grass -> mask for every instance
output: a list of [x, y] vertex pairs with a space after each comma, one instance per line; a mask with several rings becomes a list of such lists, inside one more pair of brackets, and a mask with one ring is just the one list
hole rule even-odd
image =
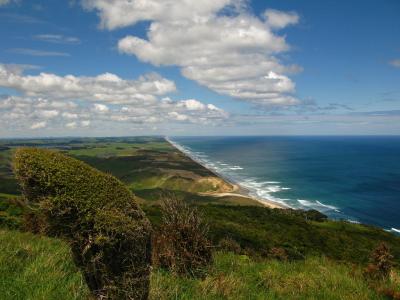
[[229, 253], [217, 252], [214, 258], [214, 263], [204, 279], [194, 279], [178, 277], [162, 270], [158, 270], [152, 273], [151, 299], [259, 299], [358, 299], [385, 299], [373, 290], [363, 278], [361, 270], [348, 265], [335, 263], [323, 257], [308, 257], [304, 261], [292, 262], [283, 262], [275, 260], [253, 261], [246, 256], [240, 256]]
[[22, 299], [26, 300], [49, 299], [86, 299], [88, 294], [88, 290], [80, 272], [75, 266], [71, 258], [69, 247], [61, 241], [49, 238], [37, 236], [27, 233], [23, 233], [16, 231], [0, 230], [0, 289], [1, 293], [0, 298], [3, 300], [15, 300]]
[[[386, 299], [374, 290], [363, 277], [361, 268], [348, 264], [338, 263], [321, 256], [312, 256], [300, 261], [254, 260], [244, 255], [222, 252], [216, 252], [214, 256], [214, 262], [209, 268], [205, 277], [198, 279], [177, 276], [163, 270], [153, 270], [151, 281], [150, 299], [164, 300], [171, 299], [350, 299]], [[2, 300], [15, 299], [88, 299], [88, 290], [80, 273], [74, 265], [67, 245], [60, 240], [9, 230], [0, 230], [0, 288]], [[400, 274], [396, 272], [393, 277], [399, 278]]]
[[16, 196], [5, 194], [0, 194], [0, 227], [3, 227], [16, 229], [21, 227], [23, 210], [18, 204], [18, 199]]

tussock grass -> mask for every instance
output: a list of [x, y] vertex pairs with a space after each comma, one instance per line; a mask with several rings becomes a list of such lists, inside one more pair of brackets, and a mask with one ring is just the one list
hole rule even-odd
[[73, 263], [68, 245], [61, 241], [54, 239], [38, 236], [28, 233], [23, 233], [16, 231], [0, 230], [0, 298], [3, 300], [15, 300], [22, 299], [26, 300], [49, 299], [86, 299], [89, 293], [85, 281], [78, 269]]

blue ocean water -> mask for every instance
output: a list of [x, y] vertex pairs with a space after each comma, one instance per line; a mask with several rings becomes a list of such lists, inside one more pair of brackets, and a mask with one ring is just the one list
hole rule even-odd
[[400, 234], [400, 137], [377, 136], [327, 137], [303, 137], [174, 137], [169, 139], [195, 159], [222, 175], [233, 180], [249, 189], [253, 195], [259, 198], [272, 200], [294, 208], [316, 209], [333, 218], [376, 225]]

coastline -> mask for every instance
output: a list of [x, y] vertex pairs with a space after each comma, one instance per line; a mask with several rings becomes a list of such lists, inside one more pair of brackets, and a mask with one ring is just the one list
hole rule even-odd
[[291, 208], [280, 203], [270, 200], [253, 196], [250, 190], [244, 187], [237, 182], [230, 178], [221, 174], [205, 165], [197, 159], [188, 153], [183, 150], [179, 145], [171, 140], [167, 137], [164, 137], [164, 140], [168, 143], [174, 148], [181, 153], [193, 161], [209, 171], [216, 176], [228, 183], [232, 186], [232, 192], [213, 192], [199, 193], [200, 195], [204, 195], [216, 197], [216, 198], [230, 196], [248, 199], [260, 203], [266, 207], [271, 208], [283, 209], [287, 209]]

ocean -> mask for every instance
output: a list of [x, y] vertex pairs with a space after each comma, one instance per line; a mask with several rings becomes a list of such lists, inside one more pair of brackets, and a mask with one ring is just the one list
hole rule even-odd
[[309, 136], [283, 137], [172, 137], [168, 139], [197, 161], [225, 177], [236, 182], [249, 190], [253, 196], [274, 201], [293, 208], [316, 209], [334, 219], [344, 219], [349, 221], [375, 225], [396, 233], [400, 233], [400, 137], [378, 136], [347, 136], [323, 137]]

